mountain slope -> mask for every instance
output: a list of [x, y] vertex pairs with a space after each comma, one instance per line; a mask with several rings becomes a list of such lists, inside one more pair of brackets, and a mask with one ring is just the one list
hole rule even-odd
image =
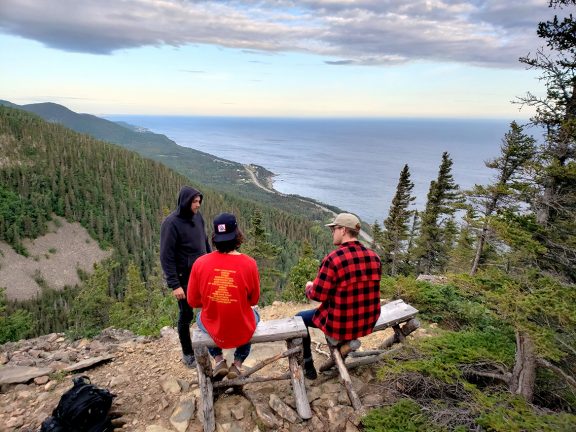
[[[61, 124], [77, 132], [88, 134], [97, 139], [106, 141], [134, 151], [145, 157], [158, 161], [186, 176], [194, 182], [210, 186], [220, 190], [238, 194], [246, 198], [262, 202], [286, 211], [304, 216], [312, 220], [323, 220], [329, 218], [329, 214], [321, 209], [311, 200], [264, 191], [252, 182], [249, 172], [242, 164], [224, 159], [193, 149], [180, 146], [165, 136], [123, 123], [117, 123], [87, 114], [78, 114], [61, 105], [53, 103], [39, 103], [19, 106], [6, 101], [0, 101], [0, 105], [4, 104], [37, 114], [48, 122]], [[273, 174], [259, 166], [256, 172], [269, 179]]]

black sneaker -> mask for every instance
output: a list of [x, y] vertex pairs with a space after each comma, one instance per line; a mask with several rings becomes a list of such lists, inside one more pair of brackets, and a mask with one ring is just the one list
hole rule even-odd
[[182, 361], [185, 366], [192, 369], [195, 368], [196, 368], [196, 362], [194, 354], [184, 354], [182, 357]]
[[318, 376], [312, 360], [308, 361], [304, 361], [304, 375], [307, 379], [311, 380], [315, 380]]

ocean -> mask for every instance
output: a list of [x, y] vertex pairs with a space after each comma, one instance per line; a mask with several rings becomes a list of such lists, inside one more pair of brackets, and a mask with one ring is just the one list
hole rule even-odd
[[462, 189], [489, 182], [493, 174], [485, 165], [484, 161], [498, 156], [502, 139], [509, 128], [510, 120], [462, 119], [300, 119], [113, 115], [105, 118], [115, 121], [124, 121], [167, 136], [181, 146], [189, 147], [233, 161], [260, 165], [274, 173], [274, 188], [282, 193], [301, 195], [355, 213], [367, 223], [382, 222], [386, 217], [397, 185], [399, 174], [404, 165], [408, 163], [414, 187], [415, 208], [423, 209], [430, 183], [437, 175], [442, 153], [448, 151], [453, 161], [453, 176]]

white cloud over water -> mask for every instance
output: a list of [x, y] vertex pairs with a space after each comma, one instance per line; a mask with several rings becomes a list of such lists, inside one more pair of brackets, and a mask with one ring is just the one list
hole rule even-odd
[[461, 63], [478, 66], [513, 68], [521, 67], [516, 59], [540, 45], [535, 33], [537, 23], [551, 16], [546, 0], [357, 0], [196, 1], [176, 0], [63, 0], [40, 1], [29, 0], [3, 0], [0, 4], [0, 32], [40, 42], [48, 47], [64, 51], [108, 55], [117, 51], [149, 46], [179, 46], [203, 44], [263, 52], [300, 52], [321, 55], [327, 64], [344, 67], [351, 65], [387, 65], [419, 60]]

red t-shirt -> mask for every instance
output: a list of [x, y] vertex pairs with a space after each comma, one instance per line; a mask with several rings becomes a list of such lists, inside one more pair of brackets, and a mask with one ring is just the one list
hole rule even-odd
[[228, 254], [215, 251], [198, 258], [193, 264], [187, 290], [187, 300], [190, 306], [196, 308], [202, 308], [202, 323], [216, 344], [221, 348], [233, 348], [243, 345], [251, 339], [256, 327], [255, 317], [251, 306], [258, 303], [260, 292], [259, 276], [256, 261], [252, 258], [243, 254]]

